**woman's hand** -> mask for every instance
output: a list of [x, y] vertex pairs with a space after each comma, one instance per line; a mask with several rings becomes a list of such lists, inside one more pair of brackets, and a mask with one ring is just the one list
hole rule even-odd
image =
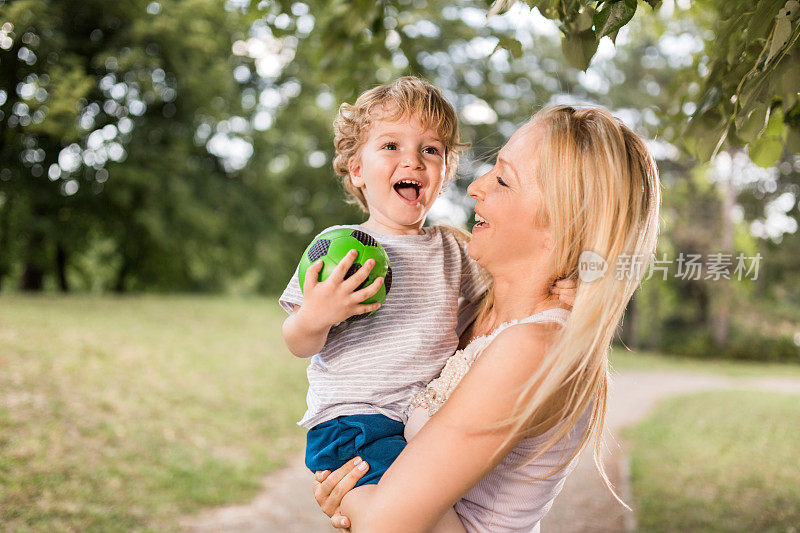
[[357, 457], [345, 463], [342, 467], [332, 472], [328, 471], [316, 472], [313, 483], [315, 499], [324, 513], [331, 518], [331, 524], [335, 528], [349, 531], [350, 523], [348, 518], [340, 514], [341, 501], [344, 497], [368, 471], [369, 465]]
[[556, 281], [551, 288], [551, 296], [557, 297], [559, 301], [567, 305], [571, 308], [574, 304], [577, 290], [577, 282], [573, 279], [564, 278]]

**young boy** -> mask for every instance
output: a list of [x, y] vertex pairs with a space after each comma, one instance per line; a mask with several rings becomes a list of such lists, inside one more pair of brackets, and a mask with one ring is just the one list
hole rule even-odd
[[[351, 198], [369, 215], [361, 226], [342, 226], [361, 230], [383, 244], [392, 266], [391, 291], [383, 304], [359, 304], [379, 290], [382, 278], [357, 291], [374, 264], [370, 261], [348, 279], [343, 278], [356, 257], [351, 253], [323, 283], [317, 281], [322, 262], [309, 267], [302, 293], [296, 271], [279, 302], [291, 314], [283, 324], [283, 336], [291, 352], [300, 357], [312, 357], [308, 370], [307, 411], [299, 424], [307, 429], [306, 466], [313, 471], [334, 470], [357, 455], [369, 464], [370, 470], [357, 484], [376, 483], [405, 446], [403, 431], [410, 398], [437, 376], [458, 345], [457, 320], [459, 307], [477, 302], [488, 286], [488, 277], [466, 253], [466, 240], [451, 228], [422, 226], [441, 189], [455, 174], [460, 144], [456, 112], [433, 85], [412, 76], [364, 92], [353, 105], [343, 104], [334, 125], [337, 156], [333, 164]], [[362, 320], [344, 322], [348, 317], [372, 311], [381, 310]]]

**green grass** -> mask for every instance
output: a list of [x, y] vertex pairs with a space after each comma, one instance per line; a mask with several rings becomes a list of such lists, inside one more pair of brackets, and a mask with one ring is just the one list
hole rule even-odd
[[715, 532], [796, 532], [800, 521], [800, 405], [797, 396], [752, 392], [725, 391], [704, 393], [670, 400], [660, 405], [648, 420], [626, 433], [633, 442], [631, 462], [635, 508], [640, 532], [679, 532], [692, 531]]
[[800, 377], [800, 364], [761, 363], [746, 361], [714, 360], [704, 360], [673, 356], [669, 356], [648, 352], [633, 352], [623, 348], [615, 347], [612, 351], [610, 359], [612, 370], [617, 371], [631, 370], [654, 371], [676, 371], [719, 374], [737, 377], [752, 377], [769, 376]]
[[[305, 361], [294, 358], [284, 348], [279, 328], [284, 315], [273, 299], [187, 296], [71, 297], [3, 295], [0, 302], [0, 529], [12, 531], [175, 531], [181, 518], [202, 508], [247, 500], [258, 491], [263, 474], [281, 466], [289, 453], [302, 450], [304, 432], [294, 425], [305, 409]], [[682, 360], [615, 350], [612, 360], [614, 369], [703, 371], [737, 375], [800, 375], [800, 366]]]
[[303, 431], [294, 425], [305, 409], [305, 361], [294, 358], [284, 348], [279, 329], [283, 314], [273, 299], [244, 299], [201, 297], [41, 297], [3, 296], [0, 300], [0, 520], [4, 530], [67, 531], [168, 531], [178, 529], [178, 518], [204, 507], [245, 500], [257, 492], [263, 474], [282, 465], [289, 452], [302, 449]]

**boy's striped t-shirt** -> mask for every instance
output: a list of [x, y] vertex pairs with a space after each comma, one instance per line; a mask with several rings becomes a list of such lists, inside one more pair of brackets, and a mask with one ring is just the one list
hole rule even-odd
[[[483, 269], [466, 254], [467, 241], [453, 230], [444, 226], [423, 227], [420, 235], [393, 235], [376, 233], [359, 226], [335, 226], [329, 229], [345, 227], [361, 230], [373, 236], [386, 250], [392, 269], [392, 283], [386, 299], [378, 311], [364, 319], [342, 323], [332, 328], [322, 351], [312, 357], [307, 370], [308, 383], [307, 410], [299, 425], [309, 428], [342, 415], [365, 414], [381, 414], [404, 423], [410, 398], [437, 377], [448, 357], [453, 354], [458, 345], [457, 320], [459, 309], [475, 303], [487, 289], [490, 279]], [[296, 270], [279, 300], [280, 304], [287, 312], [304, 303]]]

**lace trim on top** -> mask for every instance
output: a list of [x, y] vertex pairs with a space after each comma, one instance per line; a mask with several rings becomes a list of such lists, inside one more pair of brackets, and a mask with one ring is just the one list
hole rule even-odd
[[414, 408], [425, 408], [429, 416], [433, 416], [445, 403], [480, 354], [501, 332], [509, 327], [520, 323], [537, 322], [556, 322], [564, 325], [569, 311], [558, 308], [538, 313], [521, 319], [510, 320], [499, 325], [491, 332], [475, 338], [464, 348], [455, 352], [447, 361], [439, 377], [432, 380], [426, 388], [412, 397], [408, 411], [409, 415]]

